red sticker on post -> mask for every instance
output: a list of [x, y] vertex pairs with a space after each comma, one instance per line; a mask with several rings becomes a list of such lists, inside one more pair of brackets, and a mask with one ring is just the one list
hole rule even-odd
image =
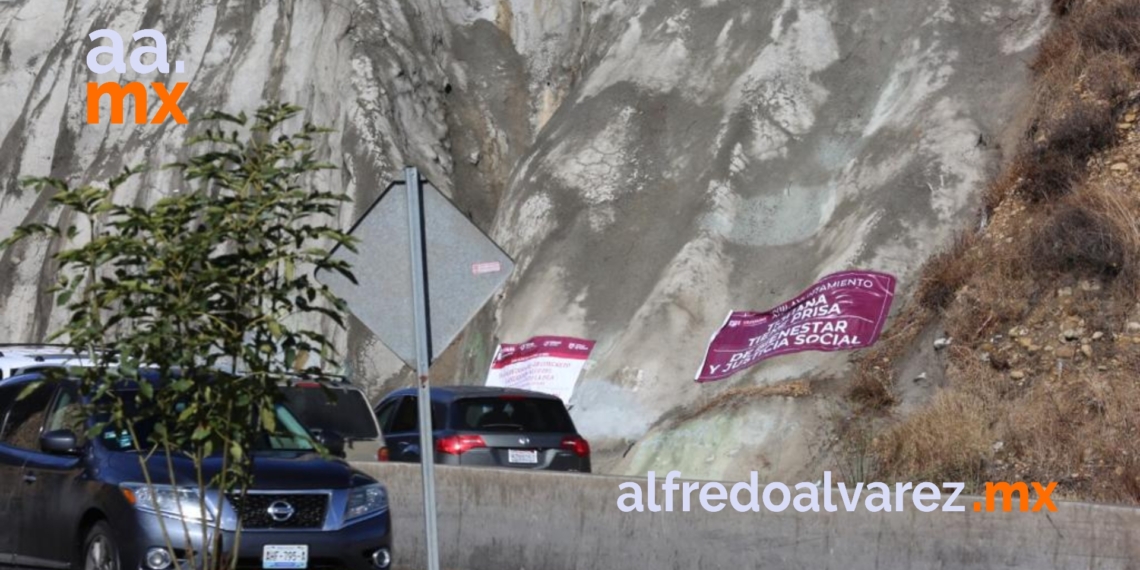
[[479, 275], [491, 273], [497, 273], [502, 270], [502, 266], [500, 262], [497, 261], [493, 262], [476, 263], [472, 265], [472, 273], [475, 275]]

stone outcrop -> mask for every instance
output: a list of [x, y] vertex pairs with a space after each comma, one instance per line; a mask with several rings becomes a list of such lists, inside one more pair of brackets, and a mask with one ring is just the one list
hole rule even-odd
[[[22, 222], [53, 220], [44, 196], [19, 188], [20, 176], [51, 175], [94, 181], [133, 163], [159, 164], [182, 156], [190, 125], [85, 125], [86, 34], [105, 27], [127, 34], [146, 27], [163, 31], [186, 72], [161, 79], [122, 76], [121, 80], [189, 81], [182, 109], [191, 117], [208, 109], [251, 110], [264, 98], [304, 105], [313, 121], [335, 128], [325, 151], [342, 168], [319, 181], [356, 197], [340, 218], [349, 225], [406, 164], [417, 164], [518, 261], [511, 283], [438, 366], [442, 377], [480, 382], [496, 342], [517, 342], [536, 334], [578, 335], [598, 340], [593, 359], [578, 387], [572, 412], [583, 433], [600, 444], [642, 441], [615, 469], [644, 469], [669, 456], [692, 457], [688, 476], [721, 476], [773, 450], [812, 443], [810, 427], [825, 406], [819, 400], [763, 401], [682, 430], [650, 429], [670, 412], [734, 385], [754, 385], [810, 375], [842, 379], [846, 356], [810, 354], [771, 361], [716, 387], [691, 382], [706, 341], [729, 309], [764, 309], [794, 295], [824, 273], [855, 266], [899, 274], [904, 288], [918, 265], [972, 217], [980, 190], [995, 165], [1025, 90], [1024, 62], [1050, 19], [1045, 1], [775, 0], [663, 0], [555, 2], [548, 0], [216, 0], [207, 2], [14, 0], [0, 5], [0, 236]], [[0, 252], [0, 341], [42, 339], [62, 317], [44, 292], [52, 278], [47, 243]], [[399, 362], [359, 324], [340, 334], [355, 376], [379, 391], [402, 381]], [[156, 169], [123, 190], [122, 201], [144, 203], [176, 188], [170, 172]], [[806, 462], [796, 457], [776, 471], [795, 470]]]

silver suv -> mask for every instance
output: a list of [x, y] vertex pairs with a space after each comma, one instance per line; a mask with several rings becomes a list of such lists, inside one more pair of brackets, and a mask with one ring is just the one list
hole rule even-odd
[[343, 380], [321, 383], [304, 381], [292, 382], [282, 387], [286, 405], [319, 440], [331, 438], [343, 440], [345, 457], [349, 462], [369, 462], [388, 461], [388, 450], [375, 415], [363, 391]]

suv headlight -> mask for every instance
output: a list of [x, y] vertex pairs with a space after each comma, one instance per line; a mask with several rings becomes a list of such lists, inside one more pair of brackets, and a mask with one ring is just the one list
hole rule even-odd
[[150, 485], [135, 483], [123, 483], [121, 487], [122, 492], [135, 508], [141, 511], [166, 515], [191, 521], [201, 521], [212, 522], [213, 516], [210, 508], [207, 504], [206, 513], [202, 513], [202, 505], [201, 496], [197, 488], [180, 487], [176, 489], [166, 485]]
[[383, 511], [387, 510], [389, 505], [387, 492], [384, 486], [380, 484], [371, 484], [350, 489], [346, 506], [344, 519], [348, 521]]

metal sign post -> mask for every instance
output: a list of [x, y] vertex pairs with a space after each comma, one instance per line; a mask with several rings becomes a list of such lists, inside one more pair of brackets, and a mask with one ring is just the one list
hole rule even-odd
[[424, 510], [427, 570], [439, 570], [439, 556], [437, 518], [434, 472], [434, 444], [432, 423], [429, 372], [432, 351], [431, 344], [423, 206], [420, 175], [417, 168], [409, 167], [405, 171], [409, 226], [411, 270], [414, 302], [414, 324], [416, 339], [416, 369], [419, 387], [418, 406]]
[[404, 180], [394, 181], [348, 232], [359, 241], [356, 250], [337, 246], [330, 255], [350, 265], [357, 279], [353, 281], [336, 272], [318, 274], [318, 278], [346, 302], [354, 315], [403, 361], [416, 370], [418, 382], [418, 402], [428, 570], [440, 570], [434, 471], [434, 454], [429, 375], [430, 364], [454, 341], [470, 321], [507, 280], [514, 266], [513, 261], [456, 206], [413, 167], [405, 168]]

